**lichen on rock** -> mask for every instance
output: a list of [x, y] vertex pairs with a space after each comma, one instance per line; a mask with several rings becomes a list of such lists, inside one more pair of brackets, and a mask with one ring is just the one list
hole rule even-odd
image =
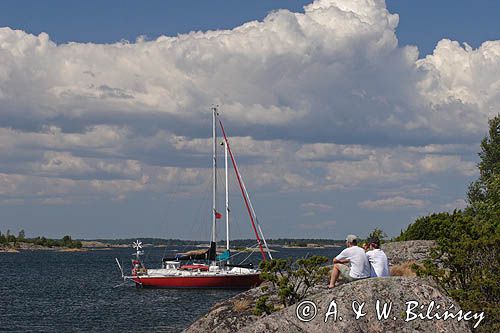
[[[330, 290], [326, 290], [311, 296], [308, 300], [314, 302], [317, 307], [317, 316], [309, 322], [300, 321], [296, 316], [297, 305], [291, 306], [281, 311], [270, 315], [242, 328], [239, 332], [361, 332], [471, 332], [469, 324], [464, 321], [450, 320], [427, 320], [417, 319], [405, 322], [407, 306], [406, 302], [415, 301], [424, 306], [424, 310], [418, 310], [425, 313], [430, 302], [434, 301], [443, 309], [447, 309], [453, 304], [454, 313], [460, 309], [457, 303], [443, 293], [439, 288], [429, 281], [418, 278], [392, 277], [388, 278], [372, 278], [345, 284]], [[392, 302], [392, 309], [388, 318], [384, 320], [377, 320], [376, 301], [380, 300], [380, 308], [386, 303]], [[360, 304], [364, 303], [363, 310], [364, 316], [356, 319], [352, 307], [354, 301]], [[331, 314], [325, 323], [325, 317], [333, 300], [337, 306], [338, 316], [336, 322]]]
[[420, 262], [424, 260], [429, 258], [431, 249], [436, 245], [435, 241], [429, 240], [414, 240], [412, 241], [408, 241], [390, 242], [382, 244], [381, 248], [385, 253], [389, 260], [389, 265], [397, 265], [409, 261]]
[[[454, 313], [461, 309], [453, 299], [444, 294], [432, 281], [416, 277], [372, 278], [345, 284], [340, 283], [333, 289], [326, 289], [326, 284], [314, 286], [310, 291], [306, 299], [316, 304], [318, 313], [314, 319], [308, 322], [301, 321], [296, 317], [297, 304], [287, 307], [269, 315], [255, 316], [252, 310], [260, 296], [269, 295], [271, 304], [279, 304], [279, 300], [268, 291], [269, 285], [252, 289], [237, 295], [230, 299], [216, 304], [211, 311], [188, 327], [185, 332], [193, 333], [214, 331], [219, 332], [381, 332], [471, 332], [468, 322], [453, 319], [445, 321], [436, 319], [430, 320], [417, 319], [405, 322], [407, 302], [416, 301], [426, 309], [432, 300], [441, 307], [440, 313], [452, 306]], [[408, 241], [387, 243], [382, 246], [392, 264], [397, 265], [410, 261], [419, 262], [428, 258], [431, 248], [436, 244], [432, 241]], [[385, 320], [378, 320], [376, 309], [377, 300], [382, 304], [392, 302], [391, 316]], [[324, 321], [326, 312], [332, 301], [336, 301], [338, 314], [342, 319]], [[364, 304], [365, 316], [355, 319], [352, 308], [352, 301]]]

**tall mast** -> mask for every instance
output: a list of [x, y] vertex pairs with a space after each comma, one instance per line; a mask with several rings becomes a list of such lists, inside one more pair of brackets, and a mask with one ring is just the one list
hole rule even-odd
[[224, 153], [225, 159], [225, 193], [226, 223], [226, 249], [228, 250], [230, 249], [229, 236], [229, 201], [228, 192], [229, 188], [228, 177], [228, 152], [227, 145], [223, 141], [225, 155]]
[[261, 240], [254, 221], [254, 217], [250, 209], [249, 201], [242, 185], [242, 180], [239, 174], [237, 166], [234, 157], [230, 148], [229, 144], [224, 128], [220, 119], [219, 120], [219, 124], [221, 128], [222, 134], [230, 156], [236, 175], [242, 194], [250, 219], [259, 247], [263, 260], [266, 261], [266, 257], [263, 249]]
[[216, 145], [217, 136], [216, 129], [217, 107], [212, 107], [213, 115], [213, 132], [212, 130], [213, 137], [213, 201], [212, 224], [212, 242], [216, 242], [216, 217], [217, 209], [216, 193], [217, 187], [216, 181], [217, 182], [216, 176], [217, 178], [216, 171], [217, 166]]

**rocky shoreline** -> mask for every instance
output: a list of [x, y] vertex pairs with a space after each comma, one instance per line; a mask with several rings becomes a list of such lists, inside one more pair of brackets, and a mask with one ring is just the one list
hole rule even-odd
[[[432, 281], [409, 275], [410, 276], [393, 276], [386, 278], [372, 278], [340, 285], [333, 289], [327, 289], [326, 284], [313, 287], [306, 299], [316, 305], [317, 316], [307, 321], [299, 320], [297, 316], [301, 309], [297, 304], [285, 308], [281, 306], [277, 311], [269, 315], [256, 316], [253, 311], [258, 298], [268, 293], [269, 285], [262, 285], [239, 294], [227, 300], [218, 303], [206, 314], [190, 325], [184, 332], [189, 333], [197, 333], [214, 331], [219, 332], [358, 332], [471, 332], [470, 324], [465, 321], [415, 318], [411, 320], [413, 314], [408, 315], [408, 302], [415, 302], [427, 309], [432, 300], [443, 309], [452, 307], [455, 312], [461, 311], [459, 305], [435, 285]], [[392, 264], [392, 268], [409, 263], [420, 262], [428, 257], [431, 249], [435, 243], [431, 241], [412, 241], [408, 242], [393, 242], [384, 244], [383, 248]], [[377, 300], [381, 304], [392, 304], [391, 316], [386, 319], [378, 320], [376, 310]], [[364, 316], [356, 318], [353, 309], [353, 304], [364, 304]], [[335, 302], [337, 317], [329, 316], [325, 323], [325, 317], [332, 305], [332, 301]], [[279, 305], [276, 295], [268, 300], [275, 305]]]
[[15, 249], [16, 248], [4, 247], [0, 247], [0, 253], [19, 253], [19, 250]]
[[86, 248], [79, 248], [57, 247], [50, 247], [23, 242], [20, 242], [15, 244], [17, 245], [12, 244], [8, 246], [0, 246], [0, 253], [17, 253], [25, 251], [45, 251], [66, 252], [85, 252], [89, 250]]
[[72, 247], [53, 246], [51, 247], [25, 242], [17, 242], [14, 246], [14, 243], [10, 243], [8, 246], [0, 245], [0, 253], [18, 253], [24, 251], [44, 251], [67, 252], [84, 252], [102, 250], [110, 250], [113, 248], [129, 248], [130, 245], [119, 244], [119, 245], [105, 243], [97, 241], [81, 241], [82, 245], [80, 248]]

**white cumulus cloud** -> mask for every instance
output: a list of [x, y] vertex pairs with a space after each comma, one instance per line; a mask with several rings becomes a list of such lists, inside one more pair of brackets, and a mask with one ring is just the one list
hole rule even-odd
[[387, 11], [384, 0], [317, 0], [304, 8], [304, 13], [293, 13], [286, 10], [273, 11], [262, 21], [252, 21], [230, 30], [194, 32], [177, 36], [110, 44], [80, 43], [57, 44], [44, 32], [37, 36], [7, 27], [0, 29], [0, 191], [6, 202], [47, 196], [47, 203], [65, 203], [57, 198], [98, 196], [122, 199], [129, 193], [144, 191], [171, 191], [179, 186], [178, 193], [197, 191], [210, 180], [210, 105], [218, 103], [232, 142], [249, 185], [263, 191], [291, 192], [347, 190], [367, 186], [381, 193], [394, 193], [389, 198], [365, 202], [362, 207], [391, 206], [422, 207], [424, 200], [404, 198], [404, 188], [431, 189], [432, 195], [439, 195], [439, 187], [446, 186], [428, 178], [450, 172], [464, 182], [475, 175], [475, 164], [471, 157], [485, 131], [487, 120], [500, 110], [500, 41], [486, 41], [477, 49], [448, 40], [439, 41], [433, 54], [421, 59], [415, 46], [398, 45], [396, 33], [399, 15]]
[[412, 199], [399, 196], [395, 196], [397, 197], [393, 197], [376, 200], [368, 200], [358, 203], [358, 206], [362, 208], [376, 210], [393, 210], [413, 208], [422, 208], [427, 203], [423, 200], [419, 199]]

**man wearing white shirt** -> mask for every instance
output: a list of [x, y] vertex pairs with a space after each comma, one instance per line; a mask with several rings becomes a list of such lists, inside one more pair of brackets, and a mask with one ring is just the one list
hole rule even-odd
[[337, 281], [340, 275], [348, 282], [354, 281], [370, 277], [370, 264], [364, 250], [357, 246], [357, 236], [353, 235], [348, 235], [346, 238], [346, 244], [347, 248], [342, 251], [339, 255], [333, 259], [333, 268], [330, 281], [329, 288], [334, 288]]
[[365, 253], [370, 263], [371, 269], [370, 277], [383, 277], [390, 276], [390, 273], [388, 264], [388, 260], [386, 255], [380, 248], [380, 240], [377, 238], [373, 238], [369, 240], [370, 250]]

